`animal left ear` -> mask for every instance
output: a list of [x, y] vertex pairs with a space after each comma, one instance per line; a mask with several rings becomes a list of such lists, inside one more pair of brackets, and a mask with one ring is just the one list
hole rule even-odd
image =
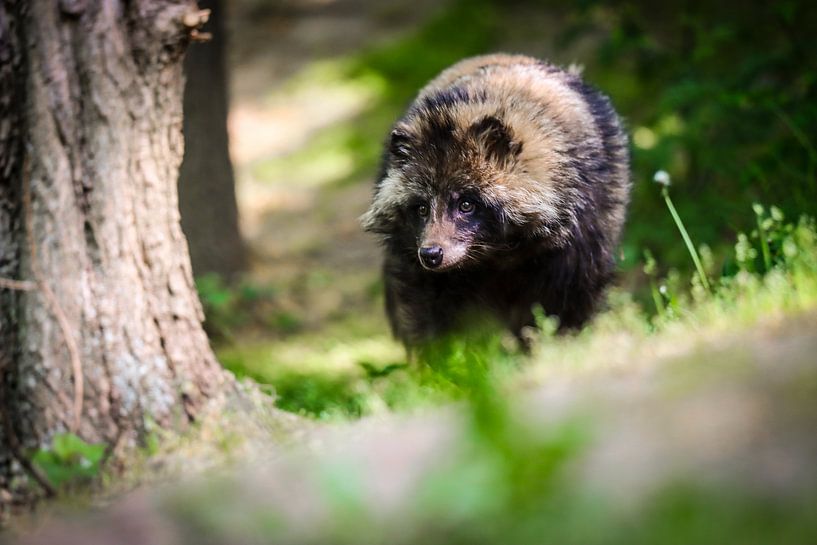
[[470, 128], [469, 131], [474, 138], [481, 144], [490, 160], [493, 160], [501, 164], [517, 157], [522, 149], [522, 143], [514, 141], [510, 130], [501, 120], [494, 116], [487, 116], [475, 122]]
[[408, 162], [412, 152], [413, 144], [413, 140], [409, 132], [403, 126], [397, 125], [390, 134], [388, 146], [389, 152], [395, 164], [399, 165], [403, 165]]

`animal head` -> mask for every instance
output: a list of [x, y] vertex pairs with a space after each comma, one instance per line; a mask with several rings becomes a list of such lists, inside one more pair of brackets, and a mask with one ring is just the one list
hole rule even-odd
[[459, 108], [455, 111], [426, 106], [415, 108], [392, 130], [387, 147], [384, 175], [377, 185], [372, 205], [362, 219], [364, 229], [382, 235], [387, 242], [406, 252], [415, 252], [419, 262], [426, 270], [439, 271], [465, 267], [481, 261], [497, 258], [524, 239], [540, 239], [546, 244], [557, 246], [564, 242], [566, 226], [570, 218], [565, 216], [566, 207], [561, 206], [563, 199], [550, 176], [561, 168], [558, 154], [542, 152], [542, 136], [526, 139], [525, 128], [519, 129], [497, 112], [485, 112], [483, 108]]
[[404, 242], [413, 242], [412, 249], [416, 246], [417, 257], [421, 265], [427, 270], [442, 271], [463, 266], [489, 256], [492, 251], [499, 250], [503, 243], [496, 211], [490, 208], [476, 191], [452, 189], [426, 198], [422, 197], [411, 205], [407, 215], [410, 223], [406, 227]]

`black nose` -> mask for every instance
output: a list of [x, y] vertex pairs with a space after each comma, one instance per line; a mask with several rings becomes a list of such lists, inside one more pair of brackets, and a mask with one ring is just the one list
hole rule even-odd
[[430, 247], [421, 247], [419, 250], [419, 256], [422, 264], [429, 269], [437, 268], [442, 263], [443, 257], [443, 249], [438, 246], [432, 246]]

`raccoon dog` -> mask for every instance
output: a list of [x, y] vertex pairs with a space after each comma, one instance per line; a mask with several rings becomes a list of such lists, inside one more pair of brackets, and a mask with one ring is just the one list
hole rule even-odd
[[628, 139], [608, 98], [583, 82], [577, 74], [526, 56], [494, 55], [466, 59], [446, 70], [422, 89], [402, 119], [395, 124], [386, 147], [381, 175], [375, 186], [373, 202], [362, 218], [363, 229], [380, 235], [385, 247], [384, 274], [387, 311], [394, 335], [410, 347], [456, 328], [471, 313], [488, 313], [519, 336], [525, 326], [534, 324], [532, 308], [539, 304], [546, 314], [558, 317], [561, 330], [578, 328], [591, 317], [612, 277], [615, 264], [614, 254], [624, 222], [630, 184]]

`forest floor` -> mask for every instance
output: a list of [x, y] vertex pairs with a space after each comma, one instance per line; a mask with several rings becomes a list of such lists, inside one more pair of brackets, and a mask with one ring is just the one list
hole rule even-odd
[[532, 364], [501, 391], [510, 402], [472, 398], [453, 405], [324, 424], [293, 417], [282, 425], [281, 414], [270, 415], [271, 428], [261, 433], [238, 420], [221, 417], [217, 426], [204, 425], [196, 439], [173, 444], [167, 452], [152, 458], [163, 466], [140, 473], [141, 485], [126, 495], [116, 494], [105, 509], [88, 512], [86, 501], [66, 513], [64, 506], [41, 514], [17, 543], [40, 545], [56, 543], [92, 545], [115, 542], [121, 544], [350, 543], [712, 543], [808, 543], [817, 536], [813, 507], [817, 498], [817, 440], [813, 432], [817, 421], [817, 310], [803, 314], [769, 315], [748, 324], [722, 324], [711, 331], [686, 327], [682, 341], [676, 332], [650, 337], [599, 330], [592, 339], [560, 341], [558, 350], [582, 359]]
[[252, 278], [258, 282], [278, 286], [296, 318], [312, 329], [340, 314], [352, 314], [370, 303], [373, 297], [365, 291], [379, 277], [379, 254], [375, 238], [362, 232], [358, 220], [369, 204], [373, 179], [370, 171], [339, 183], [350, 171], [354, 160], [342, 151], [315, 158], [302, 156], [316, 138], [336, 125], [353, 122], [371, 99], [372, 90], [356, 82], [346, 82], [338, 72], [344, 58], [381, 41], [388, 40], [417, 25], [433, 2], [391, 2], [387, 7], [371, 1], [277, 3], [266, 12], [261, 3], [236, 3], [231, 40], [232, 102], [230, 117], [231, 152], [235, 162], [242, 229], [254, 255]]

